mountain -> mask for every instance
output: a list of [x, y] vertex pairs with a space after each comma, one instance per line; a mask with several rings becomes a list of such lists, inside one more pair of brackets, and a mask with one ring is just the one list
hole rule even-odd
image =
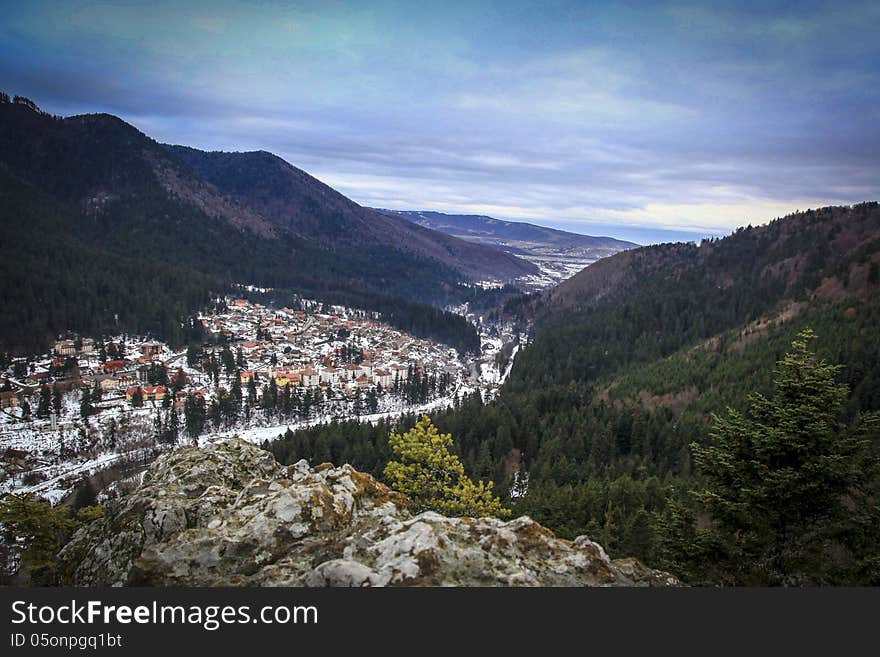
[[591, 381], [628, 363], [665, 357], [681, 347], [715, 337], [722, 332], [791, 311], [792, 304], [797, 304], [798, 314], [835, 303], [872, 304], [877, 288], [877, 268], [880, 263], [880, 206], [875, 202], [848, 207], [831, 207], [794, 214], [763, 226], [743, 228], [723, 239], [704, 240], [700, 245], [689, 243], [667, 244], [638, 248], [601, 260], [565, 282], [533, 299], [530, 310], [537, 322], [535, 346], [525, 351], [523, 363], [514, 378], [537, 380], [525, 368], [529, 359], [557, 368], [552, 378], [559, 381]]
[[646, 567], [634, 559], [610, 560], [601, 547], [584, 536], [573, 542], [563, 541], [526, 516], [504, 523], [492, 518], [453, 518], [434, 513], [412, 514], [407, 498], [351, 466], [310, 468], [304, 460], [285, 468], [268, 453], [239, 439], [218, 444], [177, 449], [160, 457], [150, 468], [141, 487], [107, 508], [106, 516], [78, 531], [58, 556], [67, 584], [83, 586], [313, 586], [680, 586], [675, 577]]
[[520, 280], [537, 288], [549, 286], [574, 274], [597, 260], [639, 246], [633, 243], [608, 237], [598, 237], [583, 235], [522, 222], [505, 221], [482, 215], [453, 215], [427, 211], [411, 211], [377, 210], [389, 216], [402, 217], [421, 226], [442, 232], [475, 243], [486, 244], [535, 263], [541, 268], [541, 276], [524, 278]]
[[344, 245], [355, 248], [372, 246], [405, 251], [440, 262], [473, 281], [504, 281], [538, 273], [535, 265], [497, 249], [451, 237], [447, 234], [416, 225], [399, 217], [386, 215], [360, 206], [330, 187], [271, 153], [265, 152], [206, 152], [186, 147], [168, 145], [166, 149], [205, 180], [238, 202], [255, 210], [275, 224], [304, 239], [315, 240], [333, 246]]
[[[292, 294], [381, 311], [391, 323], [469, 350], [479, 343], [475, 332], [464, 319], [424, 305], [456, 302], [473, 291], [458, 285], [469, 280], [483, 280], [497, 264], [503, 278], [533, 267], [506, 254], [399, 221], [368, 222], [372, 214], [273, 156], [243, 154], [241, 162], [260, 162], [253, 176], [279, 170], [289, 189], [289, 204], [276, 194], [269, 202], [225, 192], [178, 156], [117, 117], [105, 114], [53, 118], [29, 102], [0, 102], [0, 221], [4, 234], [1, 301], [8, 310], [0, 319], [0, 345], [5, 350], [42, 350], [53, 336], [69, 331], [153, 334], [177, 343], [187, 337], [186, 318], [237, 283], [275, 288], [282, 297]], [[296, 208], [301, 221], [294, 227], [280, 220], [286, 206]], [[345, 237], [325, 228], [321, 238], [313, 226], [337, 220]]]

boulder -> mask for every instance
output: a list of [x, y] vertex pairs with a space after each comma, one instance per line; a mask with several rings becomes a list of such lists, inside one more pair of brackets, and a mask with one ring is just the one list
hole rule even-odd
[[271, 454], [239, 439], [199, 448], [180, 448], [162, 456], [151, 466], [138, 490], [107, 507], [105, 516], [80, 529], [60, 553], [61, 571], [68, 584], [88, 586], [461, 586], [680, 586], [674, 576], [648, 568], [635, 559], [610, 560], [601, 546], [582, 536], [573, 541], [563, 540], [526, 516], [506, 522], [491, 518], [450, 518], [431, 512], [412, 515], [405, 497], [348, 465], [310, 467], [304, 460], [285, 468]]

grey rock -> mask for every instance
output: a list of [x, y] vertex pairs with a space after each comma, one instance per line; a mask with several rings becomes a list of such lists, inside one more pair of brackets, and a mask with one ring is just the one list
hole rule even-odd
[[669, 574], [650, 569], [634, 559], [611, 560], [600, 546], [584, 536], [568, 542], [526, 516], [506, 522], [491, 518], [450, 518], [431, 512], [411, 515], [406, 498], [350, 466], [310, 468], [304, 460], [288, 467], [280, 466], [269, 453], [238, 439], [202, 448], [182, 448], [161, 456], [149, 469], [140, 488], [108, 508], [105, 517], [80, 529], [59, 555], [63, 574], [69, 584], [84, 586], [158, 585], [165, 586], [677, 586], [682, 584]]

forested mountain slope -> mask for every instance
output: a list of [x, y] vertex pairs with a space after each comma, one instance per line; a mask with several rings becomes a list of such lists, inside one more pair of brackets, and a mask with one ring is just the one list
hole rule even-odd
[[537, 272], [537, 266], [496, 249], [472, 243], [414, 224], [399, 217], [386, 215], [361, 206], [308, 174], [269, 152], [206, 152], [182, 146], [169, 146], [165, 148], [199, 175], [239, 202], [252, 208], [274, 223], [305, 239], [318, 241], [336, 247], [342, 245], [359, 248], [372, 246], [403, 251], [436, 260], [474, 280], [506, 280]]
[[852, 299], [869, 300], [876, 289], [877, 268], [880, 263], [880, 209], [875, 202], [849, 207], [830, 207], [789, 216], [762, 227], [741, 229], [724, 239], [704, 240], [699, 246], [691, 243], [665, 244], [627, 251], [595, 263], [567, 281], [532, 300], [526, 309], [536, 320], [536, 341], [520, 356], [512, 374], [511, 387], [592, 381], [631, 362], [643, 362], [669, 355], [681, 347], [753, 321], [789, 302]]
[[477, 343], [476, 332], [462, 319], [414, 302], [443, 304], [470, 292], [457, 286], [467, 275], [428, 255], [376, 243], [330, 245], [297, 235], [200, 177], [160, 145], [117, 117], [100, 114], [63, 118], [50, 116], [23, 104], [0, 103], [0, 223], [4, 232], [2, 301], [6, 311], [0, 323], [0, 344], [4, 350], [42, 350], [52, 336], [67, 331], [152, 333], [177, 343], [185, 337], [184, 320], [215, 294], [224, 292], [235, 282], [293, 291], [307, 297], [383, 311], [393, 323], [471, 350]]

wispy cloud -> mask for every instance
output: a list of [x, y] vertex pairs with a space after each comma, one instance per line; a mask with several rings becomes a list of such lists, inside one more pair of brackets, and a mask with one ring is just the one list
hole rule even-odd
[[422, 7], [411, 3], [173, 3], [36, 2], [25, 4], [0, 1], [0, 78], [8, 91], [30, 95], [53, 113], [108, 111], [122, 116], [159, 140], [213, 149], [267, 149], [314, 173], [364, 205], [494, 214], [511, 219], [527, 219], [584, 231], [600, 226], [626, 232], [643, 226], [659, 236], [673, 229], [709, 234], [764, 221], [794, 209], [880, 197], [880, 46], [876, 40], [880, 4], [854, 1], [832, 6], [809, 3], [660, 3], [633, 8], [619, 3], [457, 3]]

